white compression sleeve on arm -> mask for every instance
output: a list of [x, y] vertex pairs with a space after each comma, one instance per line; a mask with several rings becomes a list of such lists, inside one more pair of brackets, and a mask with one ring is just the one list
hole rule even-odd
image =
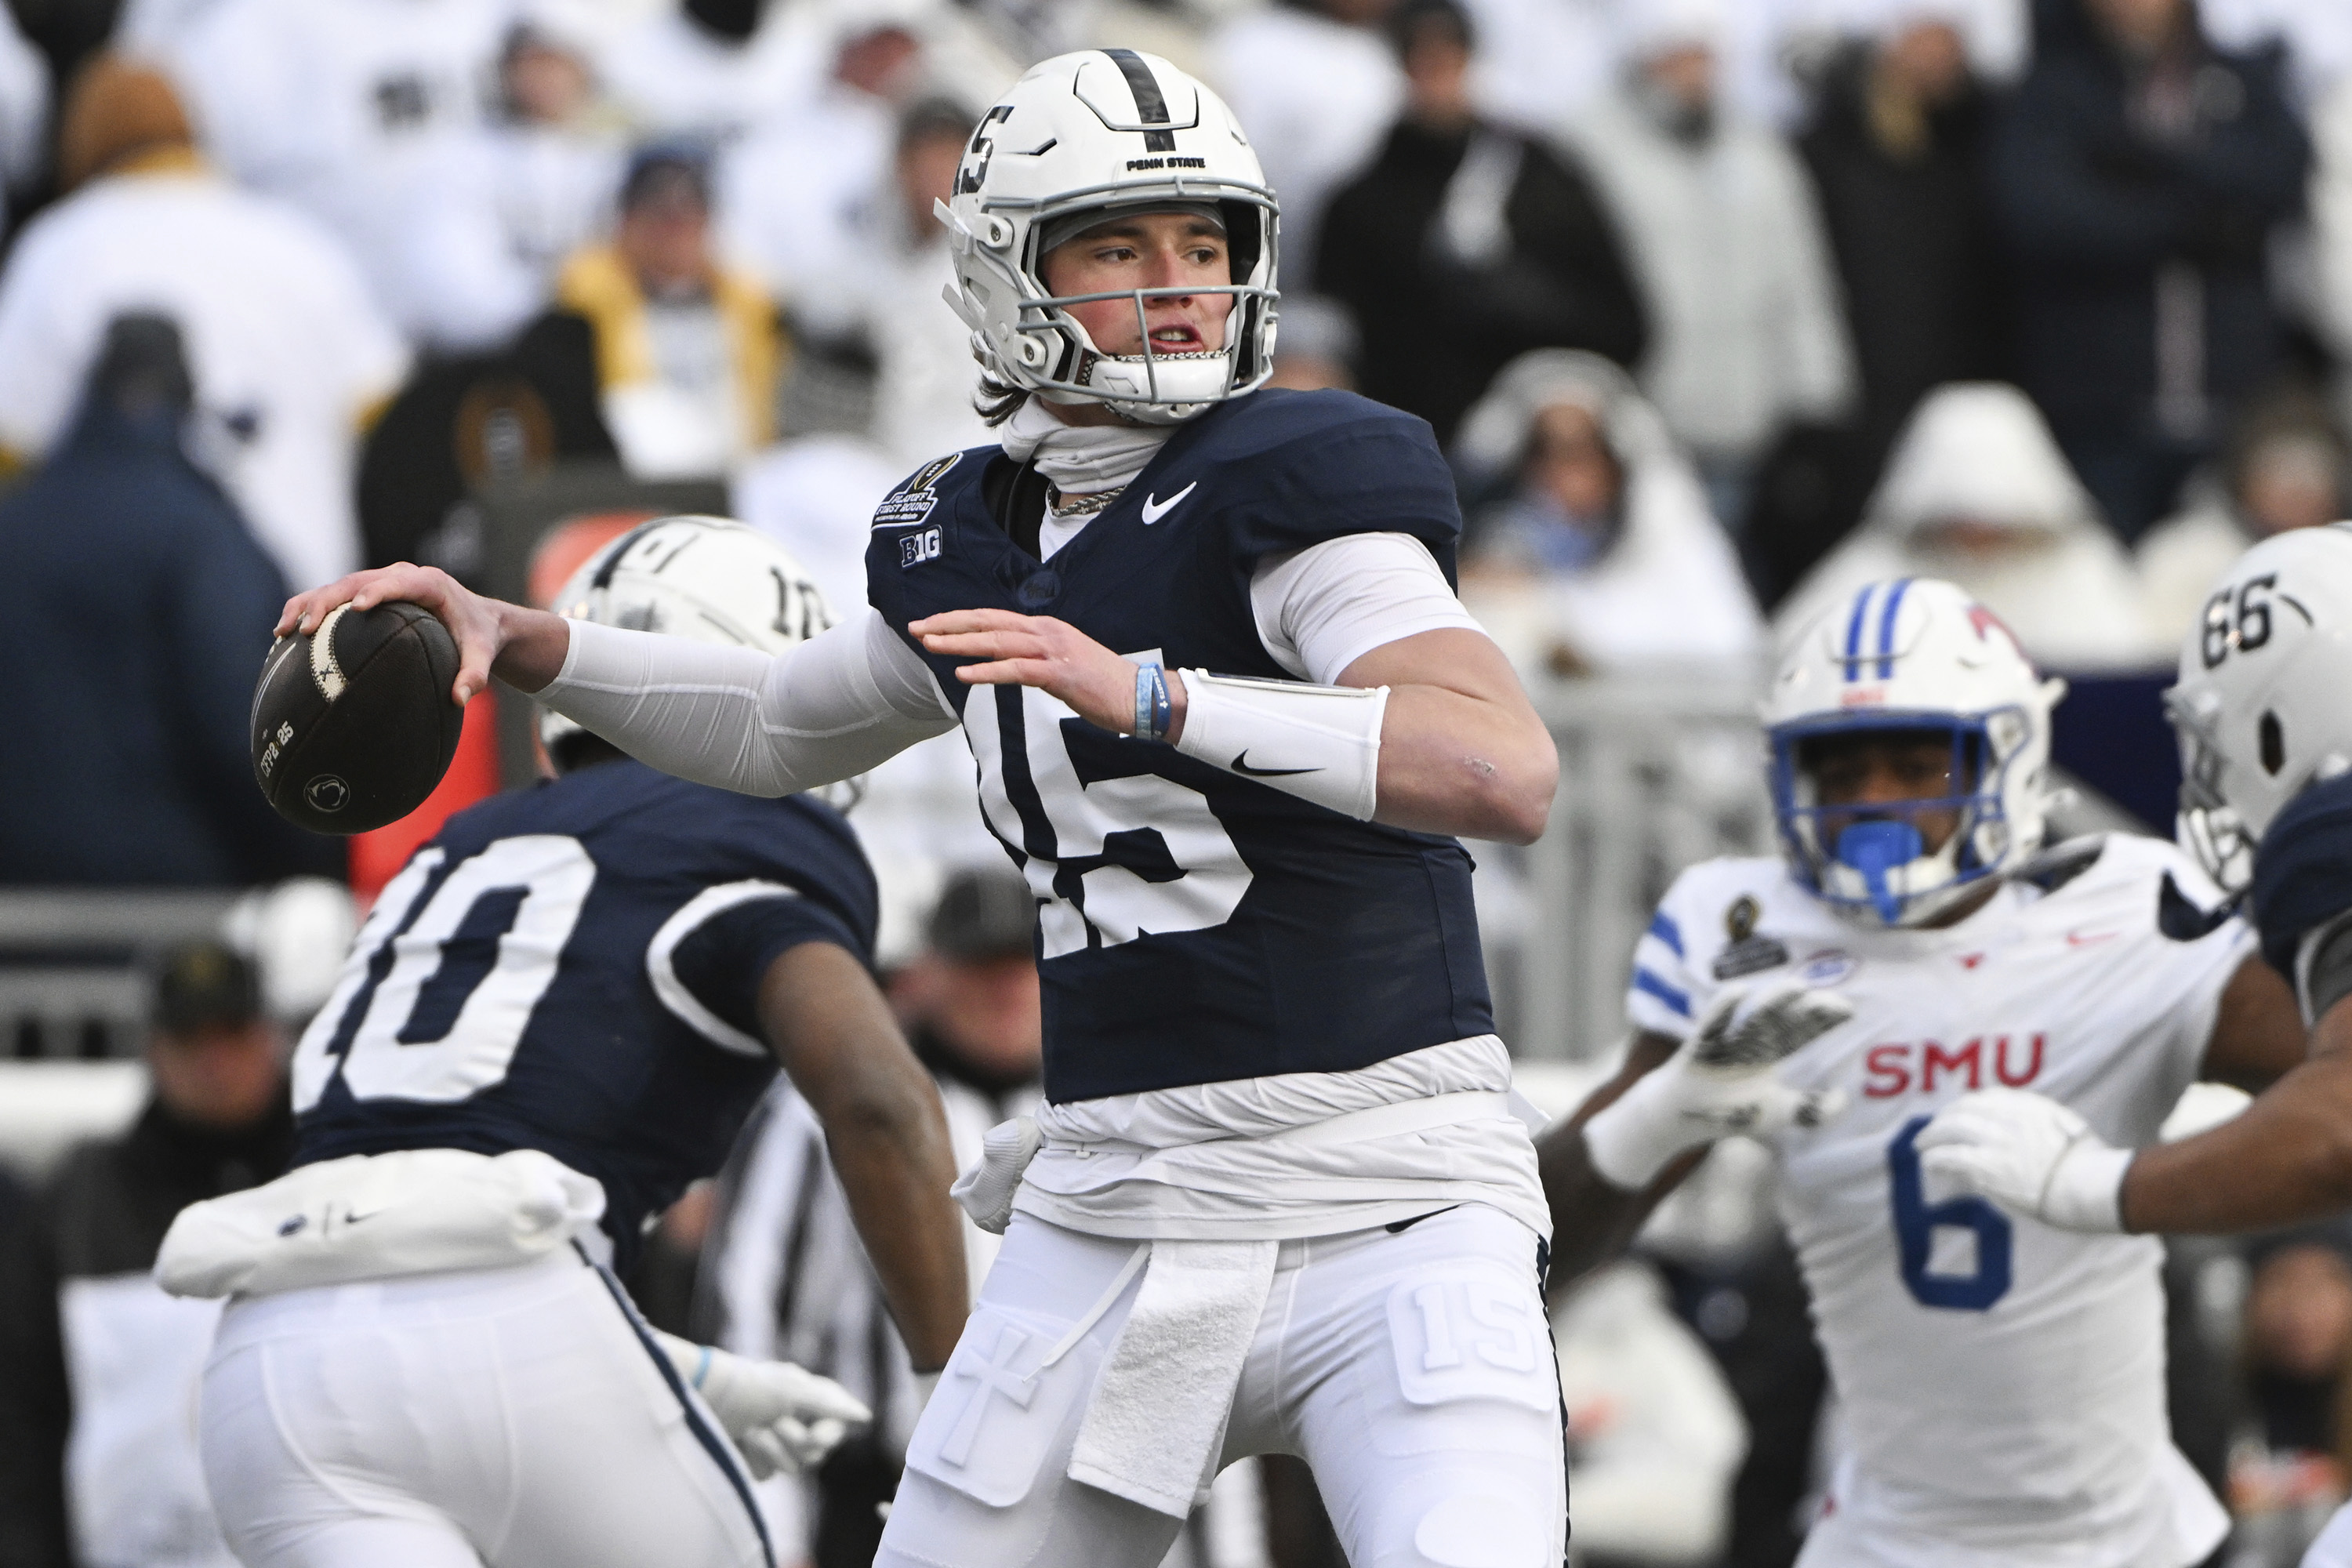
[[1355, 818], [1368, 821], [1375, 810], [1380, 734], [1389, 688], [1360, 689], [1215, 676], [1196, 668], [1181, 671], [1189, 705], [1177, 751]]
[[753, 650], [572, 621], [565, 665], [537, 699], [647, 763], [680, 777], [754, 795], [778, 796], [834, 782], [866, 770], [910, 745], [952, 728], [956, 721], [922, 660], [870, 610], [774, 658]]

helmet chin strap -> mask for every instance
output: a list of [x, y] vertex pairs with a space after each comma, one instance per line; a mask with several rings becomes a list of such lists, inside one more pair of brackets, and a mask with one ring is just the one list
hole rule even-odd
[[1925, 855], [1924, 842], [1916, 826], [1902, 820], [1867, 820], [1852, 824], [1840, 833], [1834, 851], [1837, 860], [1862, 874], [1873, 904], [1887, 926], [1895, 926], [1902, 911], [1902, 899], [1889, 886], [1889, 873]]

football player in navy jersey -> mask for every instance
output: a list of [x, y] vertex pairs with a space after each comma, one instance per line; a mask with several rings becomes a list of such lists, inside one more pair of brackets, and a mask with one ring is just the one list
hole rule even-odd
[[[292, 1064], [298, 1168], [284, 1183], [184, 1216], [158, 1269], [168, 1289], [236, 1296], [225, 1311], [204, 1390], [203, 1440], [208, 1483], [233, 1549], [249, 1567], [768, 1563], [775, 1559], [728, 1435], [755, 1475], [814, 1461], [864, 1409], [838, 1387], [787, 1363], [747, 1362], [651, 1331], [601, 1262], [625, 1268], [644, 1230], [693, 1180], [714, 1173], [781, 1061], [817, 1113], [887, 1300], [919, 1372], [945, 1363], [967, 1313], [960, 1218], [945, 1194], [954, 1169], [940, 1100], [868, 973], [877, 901], [873, 875], [845, 819], [811, 795], [761, 799], [665, 776], [565, 720], [543, 725], [559, 779], [461, 812], [385, 888]], [[821, 598], [789, 556], [741, 524], [704, 517], [652, 521], [601, 551], [564, 590], [569, 614], [780, 653], [828, 624]]]
[[1538, 1286], [1549, 1217], [1491, 1016], [1461, 835], [1527, 843], [1547, 821], [1558, 758], [1505, 659], [1457, 602], [1451, 584], [1459, 520], [1449, 474], [1423, 422], [1345, 394], [1263, 391], [1274, 343], [1276, 205], [1243, 130], [1214, 94], [1161, 59], [1111, 48], [1041, 62], [981, 120], [943, 216], [998, 444], [927, 463], [878, 507], [868, 557], [870, 613], [778, 658], [562, 620], [473, 595], [436, 571], [404, 565], [356, 575], [289, 602], [284, 626], [311, 626], [338, 604], [406, 599], [435, 609], [460, 642], [459, 701], [497, 674], [662, 770], [762, 795], [811, 788], [960, 724], [975, 756], [982, 810], [1037, 900], [1047, 1105], [996, 1131], [957, 1195], [1005, 1242], [917, 1432], [877, 1563], [1147, 1565], [1159, 1560], [1223, 1463], [1273, 1450], [1306, 1458], [1351, 1562], [1551, 1566], [1565, 1550], [1562, 1417]]

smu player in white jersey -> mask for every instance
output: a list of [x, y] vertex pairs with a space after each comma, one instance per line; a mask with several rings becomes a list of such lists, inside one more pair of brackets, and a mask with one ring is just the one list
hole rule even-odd
[[[2167, 697], [2185, 763], [2179, 837], [2231, 894], [2243, 894], [2270, 965], [2290, 980], [2309, 1036], [2309, 1058], [2230, 1122], [2193, 1138], [2145, 1149], [2035, 1093], [1983, 1091], [1943, 1111], [1920, 1139], [1929, 1170], [2021, 1215], [2096, 1237], [2126, 1232], [2221, 1233], [2284, 1226], [2352, 1208], [2352, 522], [2283, 534], [2252, 548], [2215, 582], [2200, 625], [2184, 641], [2178, 684]], [[2306, 1568], [2352, 1568], [2352, 1508], [2333, 1520], [2305, 1558]]]
[[1461, 834], [1528, 842], [1546, 822], [1558, 758], [1501, 653], [1460, 608], [1450, 578], [1459, 522], [1450, 476], [1424, 423], [1342, 393], [1258, 391], [1270, 371], [1276, 253], [1274, 200], [1242, 129], [1212, 92], [1161, 59], [1109, 48], [1041, 62], [981, 120], [943, 216], [1001, 443], [926, 464], [877, 509], [867, 564], [870, 613], [778, 659], [559, 620], [476, 597], [429, 569], [366, 573], [289, 602], [285, 624], [311, 624], [340, 603], [409, 599], [432, 606], [458, 637], [461, 700], [496, 672], [646, 761], [706, 781], [771, 794], [835, 779], [959, 723], [976, 757], [982, 811], [1037, 900], [1047, 1105], [996, 1131], [961, 1195], [1004, 1241], [971, 1320], [915, 1433], [878, 1563], [1101, 1567], [1157, 1563], [1222, 1464], [1267, 1450], [1305, 1457], [1353, 1563], [1551, 1568], [1565, 1547], [1559, 1393], [1538, 1283], [1549, 1219], [1486, 992]]
[[[2259, 1086], [2300, 1057], [2300, 1033], [2283, 992], [2200, 870], [2167, 843], [2120, 836], [2075, 840], [2041, 853], [2050, 710], [2063, 687], [2039, 679], [2004, 627], [1950, 584], [1908, 579], [1867, 585], [1785, 647], [1767, 705], [1769, 770], [1785, 857], [1710, 860], [1677, 879], [1637, 948], [1628, 1008], [1639, 1034], [1621, 1077], [1544, 1144], [1561, 1267], [1585, 1267], [1690, 1169], [1692, 1145], [1727, 1131], [1758, 1132], [1782, 1158], [1780, 1199], [1844, 1415], [1845, 1451], [1799, 1562], [1807, 1568], [2176, 1567], [2202, 1560], [2227, 1530], [2222, 1510], [2169, 1442], [2164, 1395], [2164, 1307], [2154, 1240], [2077, 1236], [1943, 1193], [1923, 1177], [1916, 1140], [1937, 1109], [1984, 1085], [2033, 1085], [2117, 1138], [2147, 1141], [2188, 1084], [2207, 1076]], [[1724, 1051], [1717, 1037], [1761, 994], [1769, 1006], [1811, 994], [1822, 1009], [1777, 1063]]]

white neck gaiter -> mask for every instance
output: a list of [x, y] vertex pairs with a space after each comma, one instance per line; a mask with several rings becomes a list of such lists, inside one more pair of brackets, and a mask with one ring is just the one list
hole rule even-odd
[[1061, 492], [1073, 496], [1120, 489], [1138, 477], [1171, 435], [1175, 426], [1073, 426], [1062, 422], [1037, 395], [1032, 395], [1001, 428], [1002, 447], [1017, 462], [1034, 460], [1038, 471]]

